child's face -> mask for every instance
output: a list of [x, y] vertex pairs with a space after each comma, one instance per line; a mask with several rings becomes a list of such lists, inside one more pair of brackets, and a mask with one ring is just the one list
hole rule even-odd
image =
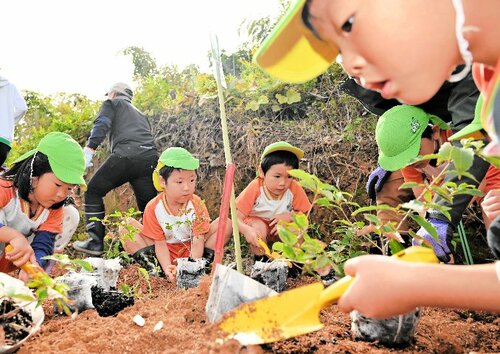
[[443, 1], [397, 0], [311, 0], [310, 5], [310, 18], [313, 26], [323, 40], [336, 43], [342, 55], [342, 65], [349, 75], [357, 78], [365, 88], [380, 92], [385, 99], [395, 98], [407, 104], [419, 104], [431, 99], [461, 60], [456, 43], [454, 31], [455, 16], [451, 0]]
[[182, 205], [188, 202], [192, 197], [195, 191], [197, 177], [195, 171], [183, 170], [175, 170], [171, 173], [166, 182], [160, 175], [160, 181], [167, 197], [168, 202]]
[[[419, 152], [419, 156], [422, 156], [435, 153], [436, 145], [436, 141], [433, 139], [426, 138], [422, 138], [421, 147]], [[429, 165], [429, 160], [423, 160], [425, 161], [420, 161], [411, 165], [413, 167], [416, 169], [422, 169]]]
[[[290, 170], [294, 168], [283, 163], [281, 164], [272, 165], [267, 172], [263, 176], [263, 182], [266, 187], [272, 196], [277, 198], [283, 195], [290, 186], [292, 181], [292, 177], [288, 173], [289, 169]], [[261, 174], [262, 176], [262, 169]]]
[[38, 177], [34, 177], [32, 183], [33, 191], [31, 195], [36, 202], [45, 208], [49, 208], [56, 204], [61, 202], [73, 193], [75, 185], [65, 183], [60, 180], [52, 173], [46, 173]]

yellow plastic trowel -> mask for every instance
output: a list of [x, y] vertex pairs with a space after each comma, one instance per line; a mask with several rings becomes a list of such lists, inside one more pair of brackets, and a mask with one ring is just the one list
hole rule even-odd
[[[243, 345], [264, 344], [286, 339], [318, 330], [323, 327], [319, 317], [321, 310], [339, 299], [355, 278], [346, 276], [327, 288], [320, 282], [293, 289], [285, 292], [249, 303], [244, 304], [226, 314], [218, 326], [225, 333], [227, 339], [233, 338], [238, 340]], [[432, 249], [423, 247], [410, 247], [392, 256], [403, 261], [433, 263], [439, 263]]]

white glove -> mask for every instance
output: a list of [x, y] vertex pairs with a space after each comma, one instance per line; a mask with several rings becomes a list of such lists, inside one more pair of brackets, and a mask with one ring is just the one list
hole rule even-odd
[[84, 150], [85, 158], [85, 164], [86, 168], [93, 166], [92, 159], [95, 152], [95, 151], [88, 147], [86, 147], [82, 150]]

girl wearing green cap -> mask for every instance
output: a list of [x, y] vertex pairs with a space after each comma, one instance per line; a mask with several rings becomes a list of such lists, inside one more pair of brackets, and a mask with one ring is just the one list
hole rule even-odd
[[[175, 266], [177, 258], [191, 257], [196, 259], [203, 257], [208, 259], [213, 258], [218, 220], [211, 222], [210, 216], [203, 200], [195, 194], [197, 176], [195, 171], [199, 166], [199, 160], [186, 150], [179, 147], [171, 147], [164, 151], [161, 155], [157, 166], [153, 174], [153, 182], [160, 194], [148, 203], [143, 214], [143, 226], [135, 220], [134, 225], [141, 231], [136, 237], [134, 241], [127, 241], [124, 246], [125, 250], [130, 253], [137, 262], [154, 274], [156, 257], [164, 272], [172, 282], [175, 278]], [[229, 238], [232, 229], [229, 224], [225, 236], [225, 243]]]
[[258, 243], [259, 239], [267, 243], [273, 240], [277, 240], [277, 224], [280, 220], [291, 221], [291, 212], [298, 212], [307, 213], [312, 206], [303, 188], [289, 175], [288, 170], [299, 168], [299, 160], [305, 155], [302, 150], [286, 142], [281, 141], [268, 145], [264, 150], [258, 172], [258, 177], [251, 182], [240, 194], [236, 200], [238, 212], [238, 223], [240, 231], [248, 242], [256, 258], [263, 258], [265, 252]]
[[[20, 267], [28, 261], [38, 264], [44, 268], [48, 261], [43, 259], [44, 256], [51, 255], [54, 251], [56, 235], [61, 234], [63, 219], [63, 207], [68, 201], [76, 185], [86, 186], [83, 177], [85, 169], [85, 163], [83, 151], [79, 144], [68, 135], [63, 133], [55, 132], [48, 134], [43, 138], [35, 149], [23, 155], [15, 161], [11, 169], [0, 176], [0, 243], [2, 254], [0, 261], [0, 271], [5, 272], [13, 270], [13, 266]], [[3, 252], [6, 243], [11, 243], [14, 249], [8, 253]], [[27, 274], [21, 271], [19, 276], [22, 280], [27, 280]], [[33, 239], [29, 241], [27, 237], [32, 235]]]

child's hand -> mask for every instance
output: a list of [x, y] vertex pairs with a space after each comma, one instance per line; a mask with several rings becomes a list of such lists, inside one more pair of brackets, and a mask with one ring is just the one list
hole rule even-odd
[[174, 265], [169, 265], [168, 264], [167, 269], [164, 270], [167, 277], [169, 281], [175, 283], [176, 281], [176, 266]]
[[369, 255], [357, 257], [346, 262], [344, 270], [347, 275], [355, 276], [354, 281], [345, 293], [339, 300], [338, 305], [340, 310], [344, 312], [349, 312], [353, 310], [357, 310], [369, 317], [380, 318], [384, 318], [412, 311], [417, 306], [412, 300], [415, 296], [411, 283], [407, 281], [407, 275], [413, 272], [412, 264], [405, 262], [389, 258], [391, 257]]
[[270, 234], [274, 236], [277, 235], [277, 226], [279, 221], [282, 220], [286, 222], [291, 222], [292, 220], [292, 218], [291, 213], [282, 213], [276, 215], [272, 218], [270, 224], [269, 222], [269, 226], [271, 229]]
[[246, 240], [249, 244], [254, 246], [256, 247], [260, 247], [259, 243], [258, 242], [258, 238], [260, 237], [256, 230], [252, 228], [250, 228], [244, 235]]
[[24, 235], [20, 235], [13, 238], [9, 242], [13, 248], [13, 250], [5, 255], [6, 259], [12, 262], [15, 266], [20, 267], [29, 261], [36, 264], [36, 258], [33, 250], [30, 245], [28, 241]]
[[500, 189], [495, 189], [497, 190], [491, 190], [487, 193], [482, 202], [481, 205], [482, 208], [487, 217], [491, 220], [495, 219], [496, 217], [500, 215]]

